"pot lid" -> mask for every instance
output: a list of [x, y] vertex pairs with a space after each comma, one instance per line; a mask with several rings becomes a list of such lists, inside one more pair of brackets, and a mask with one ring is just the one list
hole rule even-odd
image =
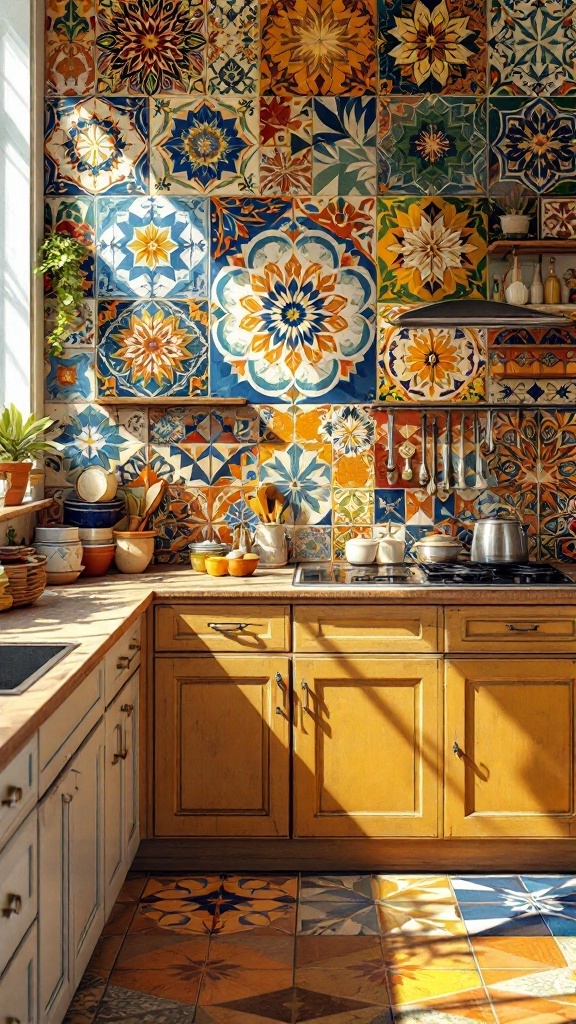
[[446, 534], [438, 533], [429, 533], [420, 540], [414, 543], [419, 544], [423, 544], [435, 546], [456, 546], [461, 548], [462, 544], [456, 539]]
[[519, 306], [491, 300], [475, 299], [461, 299], [457, 300], [445, 300], [424, 304], [401, 313], [389, 321], [396, 326], [412, 328], [427, 327], [491, 327], [495, 328], [506, 327], [559, 327], [574, 326], [574, 322], [569, 316], [553, 314], [524, 306]]

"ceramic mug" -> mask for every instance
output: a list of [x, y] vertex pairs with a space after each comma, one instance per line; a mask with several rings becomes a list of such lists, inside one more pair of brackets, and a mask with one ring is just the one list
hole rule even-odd
[[259, 556], [261, 566], [274, 567], [281, 567], [286, 565], [288, 560], [288, 551], [286, 529], [283, 523], [260, 523], [256, 526], [252, 548]]

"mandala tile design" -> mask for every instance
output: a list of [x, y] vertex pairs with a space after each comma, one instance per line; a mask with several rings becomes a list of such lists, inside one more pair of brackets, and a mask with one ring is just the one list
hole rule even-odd
[[69, 402], [89, 400], [95, 398], [94, 357], [94, 352], [81, 351], [79, 352], [66, 350], [59, 356], [49, 355], [47, 362], [45, 384], [45, 396], [47, 401], [54, 402]]
[[138, 4], [127, 4], [122, 0], [98, 0], [97, 72], [99, 93], [151, 95], [160, 93], [187, 93], [203, 90], [204, 66], [206, 41], [204, 12], [201, 0], [176, 0], [168, 4], [160, 0], [139, 0]]
[[296, 195], [312, 194], [312, 101], [298, 97], [289, 99], [273, 96], [261, 97], [260, 108], [261, 125], [260, 132], [260, 190], [261, 194]]
[[173, 196], [193, 192], [204, 194], [220, 193], [257, 192], [259, 166], [258, 145], [258, 117], [257, 100], [229, 97], [225, 100], [204, 97], [196, 100], [181, 101], [177, 99], [155, 100], [152, 107], [151, 132], [152, 167], [154, 186], [157, 191], [169, 190]]
[[148, 191], [148, 108], [145, 100], [127, 98], [78, 100], [70, 98], [47, 100], [45, 192], [50, 195], [86, 193], [91, 194], [128, 194]]
[[376, 167], [376, 99], [372, 97], [345, 98], [340, 96], [313, 100], [313, 189], [315, 194], [342, 195], [373, 195], [375, 191]]
[[395, 193], [457, 195], [473, 195], [487, 191], [485, 100], [480, 99], [433, 95], [420, 98], [380, 98], [378, 142], [378, 189], [380, 193]]
[[86, 257], [81, 266], [84, 291], [87, 297], [93, 295], [95, 248], [95, 200], [81, 197], [70, 199], [46, 199], [45, 204], [45, 231], [47, 235], [53, 231], [71, 236], [83, 244], [88, 251]]
[[419, 329], [397, 328], [383, 321], [380, 325], [379, 348], [379, 396], [382, 401], [426, 402], [433, 401], [483, 401], [485, 397], [485, 381], [486, 367], [484, 335], [482, 331], [469, 328], [443, 329], [439, 328]]
[[294, 532], [294, 561], [301, 562], [331, 561], [331, 530], [327, 527], [295, 527]]
[[265, 0], [261, 11], [262, 38], [261, 91], [285, 95], [359, 95], [376, 92], [376, 49], [375, 12], [373, 0], [294, 0], [287, 4], [279, 0]]
[[486, 37], [484, 5], [475, 0], [379, 0], [380, 89], [382, 93], [451, 93], [472, 94], [485, 92], [485, 63]]
[[537, 5], [528, 0], [492, 0], [489, 15], [489, 69], [491, 89], [495, 92], [534, 95], [566, 94], [576, 90], [576, 31], [574, 23], [575, 6], [572, 0], [555, 1]]
[[207, 295], [207, 219], [206, 200], [199, 199], [156, 197], [141, 197], [134, 199], [108, 199], [99, 201], [98, 291], [101, 296], [154, 297], [174, 296], [183, 297]]
[[367, 524], [372, 523], [374, 518], [374, 492], [368, 489], [334, 488], [332, 497], [334, 524], [346, 523]]
[[550, 199], [542, 198], [541, 203], [541, 238], [572, 239], [576, 238], [576, 199]]
[[91, 0], [48, 0], [45, 12], [46, 19], [45, 42], [46, 93], [51, 94], [76, 96], [88, 94], [94, 90], [95, 72], [93, 49], [94, 43], [94, 7]]
[[576, 374], [576, 348], [564, 347], [533, 350], [524, 346], [517, 348], [510, 346], [504, 346], [491, 350], [489, 358], [490, 372], [490, 400], [497, 402], [520, 402], [527, 404], [556, 403], [563, 404], [573, 402], [576, 396], [576, 389], [574, 381]]
[[282, 493], [289, 497], [295, 523], [299, 525], [312, 525], [329, 524], [331, 517], [331, 452], [328, 445], [310, 445], [305, 448], [298, 444], [294, 443], [279, 449], [260, 447], [260, 482], [274, 483]]
[[379, 298], [383, 300], [426, 301], [464, 297], [486, 298], [486, 267], [487, 205], [485, 200], [470, 200], [433, 198], [416, 199], [378, 199], [378, 250]]
[[573, 141], [576, 130], [576, 98], [540, 98], [529, 101], [515, 97], [498, 97], [490, 100], [489, 130], [491, 159], [490, 178], [492, 187], [513, 181], [538, 194], [549, 192], [568, 195], [575, 190], [576, 168], [576, 151]]
[[514, 901], [527, 896], [527, 891], [519, 876], [513, 875], [506, 875], [502, 876], [492, 875], [484, 877], [480, 876], [459, 876], [451, 879], [452, 887], [459, 903], [481, 903], [488, 902], [515, 906]]
[[71, 470], [87, 468], [94, 465], [101, 465], [105, 470], [125, 460], [137, 445], [133, 445], [133, 440], [115, 423], [111, 422], [107, 414], [95, 405], [88, 405], [81, 408], [60, 406], [63, 415], [59, 416], [57, 411], [48, 405], [46, 412], [57, 424], [50, 439], [62, 452], [66, 467]]
[[497, 346], [509, 346], [517, 348], [521, 346], [552, 346], [556, 348], [566, 345], [573, 347], [576, 343], [576, 332], [569, 326], [567, 329], [563, 328], [520, 329], [508, 328], [500, 330], [490, 330], [488, 334], [489, 349], [492, 349]]
[[372, 450], [375, 437], [375, 421], [369, 411], [355, 406], [334, 407], [330, 416], [325, 420], [320, 429], [321, 438], [332, 442], [334, 456], [355, 456]]
[[209, 0], [208, 9], [208, 92], [215, 94], [255, 94], [258, 90], [259, 41], [258, 4], [256, 0]]
[[109, 396], [185, 396], [207, 394], [207, 305], [206, 301], [171, 303], [152, 300], [137, 303], [114, 301], [99, 303], [99, 342], [97, 352], [98, 393]]
[[567, 490], [576, 475], [576, 416], [573, 412], [553, 411], [541, 412], [540, 429], [540, 457], [542, 465], [542, 482]]
[[371, 218], [375, 200], [339, 200], [328, 202], [301, 201], [294, 204], [229, 200], [213, 205], [213, 250], [211, 388], [218, 395], [244, 395], [255, 401], [262, 395], [279, 401], [291, 394], [309, 402], [329, 394], [332, 400], [370, 400], [374, 395], [374, 264], [363, 248], [372, 229]]

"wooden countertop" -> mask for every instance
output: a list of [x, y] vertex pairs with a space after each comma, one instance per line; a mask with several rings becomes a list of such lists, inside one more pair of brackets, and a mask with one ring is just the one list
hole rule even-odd
[[[37, 729], [69, 695], [120, 636], [154, 600], [236, 600], [281, 603], [353, 602], [425, 604], [477, 605], [520, 603], [525, 605], [576, 604], [576, 591], [567, 587], [514, 589], [513, 598], [509, 589], [462, 587], [341, 587], [335, 586], [297, 587], [292, 586], [293, 567], [274, 570], [258, 570], [254, 576], [241, 579], [226, 577], [215, 578], [196, 573], [185, 567], [154, 567], [144, 574], [132, 576], [114, 575], [82, 581], [67, 587], [49, 587], [33, 607], [12, 610], [0, 614], [0, 643], [45, 642], [78, 644], [76, 648], [22, 695], [0, 697], [0, 770]], [[576, 579], [576, 568], [563, 564], [562, 569]]]

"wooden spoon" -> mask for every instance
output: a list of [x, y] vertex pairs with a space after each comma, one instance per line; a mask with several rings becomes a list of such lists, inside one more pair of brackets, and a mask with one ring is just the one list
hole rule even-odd
[[137, 529], [141, 532], [147, 529], [148, 523], [152, 515], [158, 508], [163, 498], [167, 488], [167, 484], [165, 480], [161, 480], [151, 486], [146, 493], [144, 511], [141, 523]]

